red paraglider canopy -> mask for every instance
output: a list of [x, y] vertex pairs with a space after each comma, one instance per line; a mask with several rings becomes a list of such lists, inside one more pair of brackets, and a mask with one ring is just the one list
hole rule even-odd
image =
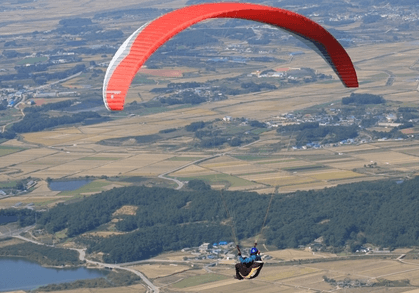
[[103, 97], [106, 107], [110, 110], [122, 110], [127, 92], [131, 83], [139, 69], [154, 52], [168, 40], [183, 30], [203, 20], [214, 18], [234, 18], [245, 19], [274, 25], [302, 38], [308, 42], [332, 67], [346, 87], [358, 87], [357, 75], [350, 58], [344, 49], [336, 39], [320, 25], [303, 16], [287, 10], [262, 5], [242, 3], [212, 3], [190, 6], [176, 10], [164, 15], [153, 21], [144, 25], [131, 35], [119, 49], [113, 58], [106, 72], [103, 89]]

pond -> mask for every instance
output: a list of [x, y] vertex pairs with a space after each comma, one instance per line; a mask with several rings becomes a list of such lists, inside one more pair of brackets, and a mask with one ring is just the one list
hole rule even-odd
[[91, 182], [93, 180], [81, 179], [79, 180], [59, 181], [53, 181], [49, 183], [49, 188], [53, 191], [73, 191], [78, 189]]
[[55, 268], [45, 268], [36, 263], [20, 258], [8, 258], [0, 257], [0, 292], [20, 290], [31, 290], [45, 285], [77, 281], [78, 280], [93, 279], [103, 277], [107, 275], [107, 271], [101, 270], [88, 269], [84, 267], [59, 269]]

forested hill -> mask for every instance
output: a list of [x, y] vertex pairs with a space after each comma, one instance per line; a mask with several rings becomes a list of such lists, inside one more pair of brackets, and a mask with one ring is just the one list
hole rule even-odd
[[[221, 197], [220, 192], [208, 189], [203, 186], [194, 191], [178, 191], [161, 188], [133, 187], [116, 188], [87, 198], [81, 202], [67, 205], [59, 205], [43, 215], [38, 223], [52, 233], [68, 228], [67, 233], [70, 237], [79, 236], [78, 240], [89, 246], [88, 252], [105, 252], [105, 262], [125, 262], [148, 258], [164, 251], [173, 250], [199, 245], [203, 242], [214, 242], [222, 240], [233, 240], [229, 223], [233, 223], [239, 239], [251, 237], [260, 232], [270, 196], [262, 196], [255, 193], [235, 192], [227, 192]], [[267, 242], [281, 248], [304, 245], [323, 235], [325, 245], [339, 247], [347, 245], [354, 249], [366, 242], [385, 247], [391, 247], [419, 245], [419, 199], [418, 195], [419, 177], [399, 184], [394, 181], [384, 181], [355, 183], [322, 190], [275, 195], [272, 203], [264, 232]], [[115, 227], [126, 234], [104, 238], [88, 237], [81, 235], [111, 221], [115, 217], [119, 219]], [[139, 207], [135, 215], [126, 215], [112, 216], [114, 212], [124, 205], [133, 205]], [[227, 222], [225, 205], [234, 219]]]

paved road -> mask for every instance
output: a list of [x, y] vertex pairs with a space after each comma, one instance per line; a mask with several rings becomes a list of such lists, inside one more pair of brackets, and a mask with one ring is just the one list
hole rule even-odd
[[14, 237], [18, 236], [22, 233], [25, 233], [34, 228], [36, 226], [32, 225], [34, 226], [30, 226], [26, 227], [16, 230], [13, 231], [9, 229], [9, 232], [7, 233], [0, 233], [0, 239], [5, 238]]
[[174, 178], [170, 178], [165, 176], [169, 174], [178, 171], [187, 167], [194, 164], [200, 163], [204, 161], [209, 160], [216, 157], [223, 155], [224, 154], [219, 154], [211, 156], [201, 159], [197, 160], [182, 166], [172, 170], [159, 175], [157, 176], [160, 178], [168, 180], [173, 181], [178, 184], [178, 187], [175, 189], [177, 190], [181, 189], [184, 185], [185, 184], [181, 181]]
[[155, 286], [152, 282], [147, 279], [145, 275], [138, 271], [125, 267], [123, 267], [118, 264], [110, 264], [98, 262], [86, 259], [85, 258], [83, 254], [82, 258], [82, 253], [84, 254], [84, 251], [81, 253], [79, 255], [81, 261], [83, 259], [87, 263], [106, 268], [119, 269], [128, 271], [135, 274], [141, 278], [153, 292], [158, 293], [160, 292], [158, 287]]
[[[166, 177], [168, 174], [176, 172], [185, 168], [192, 165], [204, 162], [205, 161], [218, 157], [226, 155], [233, 152], [234, 149], [230, 151], [217, 154], [207, 157], [188, 163], [182, 166], [167, 172], [158, 175], [159, 178], [168, 180], [173, 181], [179, 186], [175, 189], [177, 190], [181, 189], [184, 185], [184, 182], [181, 181], [177, 179], [173, 178]], [[261, 141], [260, 139], [243, 146], [237, 147], [236, 149], [244, 148]]]

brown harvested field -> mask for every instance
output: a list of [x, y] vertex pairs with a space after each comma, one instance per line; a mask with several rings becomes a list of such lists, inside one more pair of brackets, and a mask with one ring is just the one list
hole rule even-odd
[[200, 164], [202, 167], [207, 168], [213, 168], [230, 166], [232, 164], [245, 164], [246, 162], [235, 158], [230, 156], [221, 156], [208, 160]]
[[276, 188], [274, 187], [270, 188], [265, 188], [250, 190], [256, 192], [262, 195], [273, 193], [274, 193]]
[[359, 177], [365, 175], [350, 171], [343, 170], [339, 170], [335, 169], [337, 170], [330, 170], [322, 172], [310, 173], [305, 173], [305, 177], [306, 176], [310, 177], [316, 180], [324, 180], [328, 181], [331, 180], [335, 180], [351, 178]]
[[163, 260], [180, 261], [184, 261], [183, 257], [184, 258], [186, 256], [190, 256], [190, 253], [186, 252], [178, 251], [174, 251], [176, 252], [169, 252], [163, 253], [156, 257], [151, 259], [151, 260], [155, 259], [156, 260]]
[[283, 186], [300, 184], [305, 183], [309, 183], [315, 181], [315, 179], [303, 177], [295, 176], [283, 176], [281, 175], [277, 176], [278, 173], [271, 173], [267, 174], [263, 174], [267, 176], [265, 178], [257, 179], [246, 179], [249, 177], [245, 176], [243, 177], [244, 179], [258, 182], [260, 183], [269, 185], [274, 186]]
[[398, 149], [398, 151], [408, 155], [419, 156], [419, 147], [413, 147], [411, 148], [402, 148]]
[[400, 263], [394, 264], [383, 265], [378, 268], [371, 269], [366, 271], [361, 272], [376, 278], [384, 278], [388, 279], [392, 278], [394, 280], [400, 279], [401, 275], [405, 276], [413, 281], [418, 280], [419, 272], [419, 267], [415, 265], [410, 265]]
[[138, 73], [152, 76], [163, 77], [174, 77], [174, 78], [183, 76], [183, 72], [182, 70], [170, 69], [153, 69], [141, 68]]
[[[286, 249], [288, 250], [270, 251], [267, 253], [275, 258], [275, 259], [268, 262], [275, 263], [276, 259], [293, 260], [332, 258], [333, 261], [322, 262], [299, 265], [271, 266], [265, 266], [257, 279], [244, 281], [240, 282], [233, 279], [229, 279], [197, 285], [192, 284], [188, 287], [179, 290], [172, 286], [168, 287], [172, 290], [184, 292], [254, 292], [255, 285], [261, 293], [270, 292], [287, 292], [291, 293], [321, 291], [330, 291], [336, 288], [327, 283], [323, 280], [323, 276], [337, 280], [343, 280], [346, 278], [363, 280], [372, 282], [376, 282], [377, 278], [384, 278], [390, 280], [398, 280], [409, 279], [413, 286], [417, 286], [419, 278], [419, 261], [408, 263], [402, 263], [396, 260], [386, 259], [339, 260], [338, 256], [331, 254], [314, 254], [309, 251]], [[400, 287], [396, 288], [382, 287], [366, 287], [364, 288], [358, 288], [346, 289], [347, 292], [385, 292], [408, 292], [412, 291], [412, 287]], [[212, 268], [217, 273], [229, 276], [234, 272], [233, 263], [229, 265], [223, 262], [224, 265]], [[411, 249], [401, 249], [393, 253], [407, 253]], [[180, 278], [187, 278], [196, 274], [185, 274], [177, 276]]]
[[[59, 129], [51, 131], [46, 131], [35, 133], [28, 133], [23, 135], [24, 140], [30, 143], [38, 144], [48, 146], [64, 144], [68, 144], [79, 143], [79, 142], [92, 137], [92, 135], [82, 133], [80, 130], [75, 130], [73, 128], [69, 129]], [[97, 142], [103, 138], [97, 138]]]
[[295, 267], [290, 267], [274, 268], [267, 270], [263, 272], [264, 274], [259, 277], [261, 282], [262, 281], [275, 282], [282, 281], [286, 279], [294, 278], [300, 276], [310, 275], [311, 274], [316, 273], [321, 270], [319, 270], [315, 268], [297, 266]]
[[400, 131], [404, 134], [413, 134], [417, 132], [412, 128], [406, 128], [408, 129], [403, 129]]
[[205, 168], [195, 165], [191, 165], [189, 166], [184, 168], [180, 170], [173, 173], [170, 173], [171, 176], [176, 177], [188, 177], [199, 176], [216, 174], [217, 172], [209, 170], [210, 169]]
[[267, 168], [257, 165], [250, 164], [242, 161], [240, 162], [231, 163], [229, 166], [211, 167], [213, 168], [207, 166], [208, 169], [211, 169], [216, 171], [219, 172], [236, 176], [237, 175], [246, 174], [254, 174], [272, 172], [273, 170], [274, 169]]
[[167, 161], [167, 167], [165, 168], [160, 167], [162, 163], [160, 163], [173, 156], [170, 155], [157, 154], [140, 154], [120, 160], [114, 161], [104, 161], [107, 163], [87, 171], [80, 173], [83, 174], [91, 174], [94, 176], [100, 176], [106, 174], [109, 176], [124, 175], [142, 168], [149, 167], [151, 172], [152, 169], [159, 174], [174, 168], [184, 163], [183, 162]]
[[293, 172], [294, 167], [298, 169], [300, 166], [301, 168], [314, 165], [313, 162], [311, 162], [300, 160], [294, 160], [296, 161], [274, 163], [270, 164], [263, 164], [263, 166], [269, 168], [278, 170], [282, 169], [283, 171], [292, 172]]
[[255, 189], [262, 188], [266, 187], [266, 185], [260, 184], [255, 184], [253, 185], [237, 186], [229, 187], [228, 190], [235, 191], [253, 191]]
[[34, 172], [34, 175], [39, 174], [50, 174], [56, 178], [64, 177], [69, 176], [78, 176], [83, 173], [83, 171], [89, 170], [91, 169], [95, 169], [107, 164], [109, 162], [105, 161], [83, 160], [77, 160], [51, 167], [46, 170], [42, 170], [38, 172]]
[[70, 197], [60, 196], [32, 196], [28, 196], [10, 197], [2, 199], [1, 201], [2, 207], [6, 207], [8, 208], [13, 206], [17, 204], [17, 203], [21, 203], [25, 205], [32, 203], [41, 205], [45, 206], [46, 205], [55, 204], [55, 203], [64, 201], [70, 199]]
[[417, 162], [419, 163], [419, 157], [412, 156], [393, 151], [382, 151], [380, 152], [370, 152], [362, 154], [353, 154], [354, 157], [359, 158], [363, 160], [369, 160], [375, 162], [380, 165], [385, 165], [386, 163], [393, 164], [399, 164]]
[[281, 186], [278, 191], [280, 193], [287, 193], [294, 192], [300, 190], [300, 191], [315, 190], [322, 189], [328, 187], [336, 186], [337, 184], [338, 183], [320, 182], [309, 182], [311, 183], [302, 184], [298, 184], [286, 186]]
[[189, 270], [192, 268], [190, 266], [182, 265], [171, 264], [167, 265], [151, 264], [145, 264], [147, 265], [130, 266], [129, 268], [139, 271], [143, 273], [149, 278], [153, 279], [170, 275]]
[[185, 1], [181, 0], [171, 1], [157, 1], [141, 0], [137, 1], [131, 0], [124, 1], [123, 3], [106, 0], [100, 1], [92, 1], [84, 0], [78, 1], [76, 5], [73, 0], [65, 0], [58, 2], [50, 1], [28, 3], [26, 6], [34, 9], [29, 9], [11, 10], [7, 9], [11, 5], [8, 3], [4, 3], [5, 7], [4, 11], [0, 12], [0, 18], [12, 20], [0, 28], [0, 33], [4, 35], [26, 33], [30, 33], [36, 30], [41, 31], [45, 31], [50, 30], [56, 27], [61, 19], [73, 17], [92, 17], [97, 13], [103, 11], [107, 11], [115, 9], [126, 9], [133, 6], [138, 7], [139, 3], [144, 7], [157, 7], [163, 4], [164, 8], [173, 7], [180, 7], [185, 5]]
[[311, 291], [302, 289], [296, 290], [285, 285], [279, 284], [267, 284], [263, 282], [255, 280], [248, 280], [244, 282], [232, 283], [227, 280], [222, 282], [224, 283], [216, 282], [221, 284], [217, 287], [214, 286], [217, 284], [212, 284], [198, 288], [189, 288], [188, 292], [216, 293], [235, 292], [251, 293], [255, 292], [255, 287], [259, 292], [268, 293], [293, 293], [300, 292], [298, 293], [313, 292]]
[[243, 179], [251, 181], [256, 181], [271, 180], [285, 178], [290, 176], [289, 172], [283, 171], [278, 171], [280, 172], [275, 172], [260, 174], [244, 175], [240, 177], [243, 178]]
[[363, 168], [364, 165], [366, 165], [370, 164], [370, 161], [364, 160], [353, 159], [353, 160], [346, 161], [344, 162], [340, 162], [325, 164], [323, 165], [326, 165], [332, 168], [344, 170], [352, 170], [355, 168]]
[[[3, 156], [0, 164], [7, 168], [7, 173], [0, 174], [5, 179], [32, 176], [57, 178], [67, 176], [113, 176], [120, 175], [153, 176], [170, 171], [185, 164], [163, 161], [137, 160], [135, 157], [138, 151], [148, 149], [146, 156], [153, 157], [157, 146], [163, 148], [168, 143], [187, 148], [192, 139], [178, 138], [150, 145], [134, 146], [112, 146], [97, 145], [96, 142], [108, 138], [117, 138], [125, 136], [154, 134], [164, 129], [184, 126], [194, 121], [206, 121], [225, 116], [242, 117], [263, 121], [287, 112], [304, 108], [321, 103], [329, 103], [349, 94], [353, 91], [342, 87], [332, 70], [324, 60], [309, 50], [304, 50], [305, 54], [294, 58], [290, 64], [272, 64], [276, 67], [289, 67], [310, 66], [326, 74], [330, 73], [336, 82], [328, 84], [323, 83], [307, 84], [302, 86], [230, 97], [226, 100], [213, 103], [207, 103], [194, 107], [143, 116], [128, 117], [96, 125], [64, 128], [32, 134], [25, 134], [24, 139], [30, 143], [58, 147], [45, 151], [58, 153], [42, 156], [34, 154], [28, 159], [26, 150], [17, 156]], [[270, 158], [257, 161], [221, 159], [200, 164], [204, 169], [194, 166], [189, 167], [171, 175], [185, 177], [215, 174], [210, 171], [206, 172], [204, 168], [209, 168], [216, 172], [235, 175], [244, 174], [242, 178], [273, 186], [282, 185], [280, 192], [287, 190], [318, 188], [336, 183], [336, 181], [325, 184], [318, 180], [339, 180], [339, 183], [367, 180], [372, 180], [367, 176], [360, 176], [350, 171], [355, 168], [360, 168], [371, 160], [376, 161], [390, 171], [414, 171], [418, 162], [417, 153], [417, 143], [406, 141], [378, 142], [356, 146], [343, 146], [328, 149], [281, 152], [271, 155], [282, 156], [286, 159], [297, 158], [295, 162], [283, 162], [279, 159], [272, 160], [271, 164], [265, 164]], [[369, 93], [372, 89], [387, 99], [416, 104], [416, 85], [409, 82], [405, 70], [417, 56], [419, 49], [406, 43], [396, 43], [383, 45], [368, 45], [369, 51], [363, 47], [348, 49], [358, 69], [360, 81], [369, 81], [356, 90], [357, 93]], [[295, 175], [279, 171], [283, 168], [313, 165], [319, 163], [341, 170], [335, 174], [328, 174], [324, 172], [299, 172]], [[196, 81], [235, 75], [253, 70], [260, 65], [251, 63], [248, 68], [237, 69], [236, 73], [229, 69], [223, 70], [215, 75], [207, 75], [197, 78], [173, 79], [185, 81]], [[246, 148], [236, 150], [242, 154], [255, 148], [268, 146], [279, 141], [274, 130], [261, 135], [262, 140]], [[375, 58], [381, 54], [390, 54], [388, 67], [397, 77], [393, 86], [383, 87], [388, 77], [382, 70], [382, 57]], [[135, 85], [130, 94], [135, 99], [141, 99], [136, 93], [152, 89], [153, 85], [139, 86]], [[81, 0], [81, 4], [89, 11], [99, 8], [96, 4]], [[168, 158], [181, 155], [182, 151], [175, 153], [163, 149]], [[45, 9], [52, 11], [57, 8], [56, 4], [47, 2]], [[167, 68], [166, 70], [188, 71], [188, 68]], [[280, 49], [282, 53], [294, 48], [287, 46]], [[401, 145], [412, 149], [404, 151], [398, 150]], [[181, 1], [169, 3], [175, 5], [183, 5]], [[32, 15], [28, 10], [23, 14]], [[407, 48], [412, 50], [399, 53]], [[344, 156], [336, 156], [340, 151]], [[66, 13], [61, 11], [57, 16]], [[335, 173], [332, 169], [329, 173]], [[261, 187], [257, 185], [251, 188]], [[135, 20], [129, 22], [134, 24]]]
[[376, 259], [363, 259], [361, 260], [348, 260], [328, 262], [321, 263], [307, 264], [305, 266], [319, 269], [332, 271], [336, 273], [345, 274], [351, 274], [358, 277], [360, 276], [369, 277], [371, 276], [364, 275], [365, 272], [376, 269], [382, 267], [394, 265], [398, 265], [400, 263], [394, 260]]
[[336, 257], [336, 255], [334, 254], [322, 253], [314, 253], [311, 251], [292, 249], [284, 249], [286, 250], [282, 250], [270, 251], [266, 253], [276, 259], [284, 260], [285, 261], [302, 259], [312, 259], [325, 258]]
[[283, 283], [290, 286], [309, 288], [314, 288], [318, 290], [330, 291], [332, 286], [325, 282], [324, 282], [323, 278], [324, 274], [324, 271], [318, 271], [316, 272], [312, 272], [308, 274], [304, 274], [288, 278]]
[[335, 150], [342, 153], [351, 153], [360, 151], [375, 150], [379, 149], [379, 147], [373, 144], [362, 144], [358, 145], [349, 145], [339, 146], [338, 148], [334, 149], [329, 149], [332, 150], [330, 151]]
[[[286, 89], [282, 89], [266, 92], [254, 93], [246, 95], [236, 96], [230, 99], [216, 103], [222, 108], [222, 113], [234, 117], [247, 117], [250, 119], [264, 120], [277, 115], [281, 113], [285, 113], [297, 108], [304, 108], [329, 101], [332, 94], [344, 96], [349, 94], [349, 92], [341, 88], [337, 85], [332, 88], [318, 87], [315, 85], [304, 85], [298, 88]], [[207, 107], [210, 105], [206, 105], [203, 107]]]
[[[8, 246], [13, 245], [24, 243], [25, 242], [19, 239], [14, 238], [9, 240], [4, 241], [0, 241], [0, 248]], [[0, 236], [2, 235], [0, 232]]]
[[48, 183], [45, 181], [40, 181], [36, 184], [35, 188], [30, 194], [31, 197], [38, 197], [42, 196], [53, 197], [61, 192], [57, 191], [51, 191], [48, 186]]
[[1, 157], [0, 164], [0, 168], [8, 167], [8, 166], [17, 164], [25, 162], [26, 163], [32, 161], [32, 160], [44, 157], [57, 153], [57, 151], [55, 150], [51, 150], [43, 148], [39, 148], [35, 149], [30, 149], [15, 153], [5, 156]]

